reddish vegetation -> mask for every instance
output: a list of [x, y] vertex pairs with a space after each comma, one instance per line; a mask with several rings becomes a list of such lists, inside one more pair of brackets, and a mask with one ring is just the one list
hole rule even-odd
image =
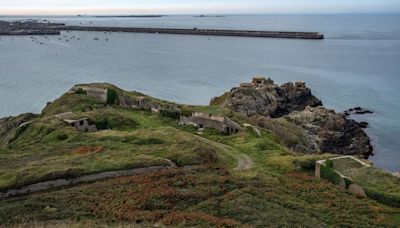
[[163, 224], [167, 225], [171, 225], [179, 223], [183, 221], [197, 221], [195, 222], [203, 221], [209, 224], [211, 224], [220, 227], [229, 227], [238, 226], [242, 224], [232, 219], [222, 219], [205, 213], [197, 212], [191, 212], [173, 211], [165, 216], [163, 220]]
[[102, 146], [82, 146], [80, 147], [75, 149], [71, 151], [71, 155], [81, 155], [93, 153], [98, 153], [104, 150]]
[[[222, 218], [202, 212], [188, 212], [183, 210], [188, 207], [205, 200], [211, 195], [206, 186], [218, 186], [218, 184], [222, 184], [218, 191], [212, 194], [224, 195], [231, 190], [222, 185], [230, 183], [226, 170], [222, 169], [217, 169], [217, 175], [206, 176], [200, 177], [196, 175], [196, 171], [188, 175], [188, 171], [181, 169], [175, 169], [173, 170], [166, 170], [149, 174], [116, 179], [113, 187], [118, 187], [105, 191], [100, 192], [96, 195], [88, 196], [88, 200], [96, 203], [91, 208], [92, 212], [100, 217], [105, 218], [108, 222], [127, 221], [139, 223], [144, 222], [149, 222], [153, 223], [160, 222], [167, 225], [179, 224], [185, 221], [185, 224], [198, 223], [202, 223], [214, 226], [233, 226], [241, 224], [233, 219]], [[205, 191], [200, 191], [196, 188], [201, 188]], [[117, 186], [125, 186], [123, 189]], [[119, 197], [120, 193], [125, 197]], [[133, 187], [126, 187], [131, 185]]]

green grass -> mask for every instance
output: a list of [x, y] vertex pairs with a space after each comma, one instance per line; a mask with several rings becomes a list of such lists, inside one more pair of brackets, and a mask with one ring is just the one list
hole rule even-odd
[[[86, 133], [78, 132], [73, 128], [68, 126], [57, 118], [50, 116], [43, 116], [28, 127], [11, 143], [0, 151], [0, 189], [4, 190], [42, 181], [59, 178], [80, 176], [80, 175], [113, 170], [169, 164], [168, 159], [175, 161], [179, 165], [186, 165], [201, 164], [207, 162], [217, 162], [221, 156], [230, 157], [225, 151], [222, 155], [217, 155], [221, 149], [215, 148], [207, 143], [200, 141], [197, 137], [175, 128], [176, 122], [168, 118], [164, 118], [144, 111], [134, 111], [117, 108], [103, 108], [85, 112], [77, 112], [78, 115], [86, 116], [95, 122], [107, 119], [107, 129], [94, 133]], [[82, 147], [101, 148], [101, 152], [77, 155], [72, 152], [83, 148]], [[228, 158], [221, 158], [222, 162]]]
[[342, 190], [325, 181], [320, 181], [303, 174], [289, 174], [278, 177], [273, 177], [266, 175], [258, 175], [252, 178], [242, 178], [233, 174], [228, 170], [220, 166], [200, 166], [192, 169], [176, 169], [166, 170], [144, 175], [112, 179], [44, 193], [39, 193], [15, 199], [6, 199], [0, 200], [0, 223], [5, 224], [42, 222], [51, 224], [52, 221], [67, 221], [75, 223], [104, 224], [110, 225], [123, 223], [150, 224], [185, 227], [191, 226], [212, 227], [216, 226], [233, 227], [241, 226], [276, 227], [328, 227], [340, 225], [348, 227], [378, 227], [398, 226], [400, 222], [398, 215], [400, 210], [380, 205], [374, 201], [366, 199], [358, 199]]
[[[0, 200], [0, 224], [51, 224], [55, 221], [68, 224], [118, 225], [128, 223], [135, 223], [145, 225], [186, 226], [253, 226], [300, 227], [333, 226], [396, 226], [400, 225], [399, 209], [391, 208], [369, 199], [361, 199], [323, 180], [318, 180], [312, 177], [316, 160], [325, 159], [333, 155], [307, 155], [295, 153], [288, 148], [302, 141], [301, 133], [284, 119], [272, 120], [248, 118], [217, 106], [182, 106], [184, 111], [199, 111], [217, 115], [226, 115], [240, 124], [247, 123], [263, 126], [260, 137], [250, 128], [233, 135], [224, 135], [212, 130], [205, 130], [202, 135], [197, 135], [197, 129], [189, 126], [179, 126], [177, 120], [146, 111], [122, 109], [115, 105], [106, 105], [82, 93], [65, 95], [48, 105], [33, 123], [22, 129], [16, 128], [6, 136], [13, 139], [0, 141], [0, 191], [42, 181], [113, 170], [169, 164], [171, 160], [177, 164], [176, 168], [143, 175], [107, 180], [13, 198]], [[87, 117], [102, 130], [94, 133], [80, 133], [52, 115], [59, 113], [72, 111], [78, 116]], [[379, 182], [366, 181], [365, 174], [353, 177], [355, 181], [364, 181], [370, 188], [380, 192], [400, 192], [395, 181], [392, 186], [381, 187]], [[247, 170], [237, 169], [238, 159], [250, 157], [254, 166]], [[121, 96], [145, 96], [136, 92], [126, 92], [107, 84], [99, 84], [113, 89]], [[171, 105], [166, 101], [145, 97], [158, 104]], [[383, 180], [388, 176], [379, 176]], [[181, 168], [188, 165], [192, 168]]]

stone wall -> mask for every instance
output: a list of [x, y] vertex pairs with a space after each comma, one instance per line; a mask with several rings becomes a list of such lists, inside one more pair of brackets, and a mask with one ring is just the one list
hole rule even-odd
[[[360, 185], [353, 183], [352, 182], [350, 177], [347, 177], [335, 170], [333, 170], [339, 177], [339, 182], [338, 184], [341, 188], [346, 189], [351, 192], [360, 196], [367, 197], [367, 196], [364, 189]], [[320, 160], [316, 162], [315, 167], [315, 176], [318, 178], [322, 178], [321, 175], [321, 169], [323, 165], [324, 167], [327, 160]], [[342, 157], [332, 158], [331, 160], [348, 158], [356, 161], [365, 166], [369, 166], [367, 164], [351, 156], [340, 156]], [[348, 179], [352, 183], [347, 186], [346, 182], [349, 183]]]
[[23, 187], [19, 189], [11, 189], [5, 192], [0, 192], [0, 198], [4, 198], [26, 194], [36, 192], [43, 191], [60, 187], [68, 186], [77, 184], [82, 183], [91, 182], [103, 179], [119, 177], [136, 175], [148, 173], [157, 171], [163, 169], [167, 169], [173, 166], [154, 166], [152, 167], [138, 168], [126, 170], [122, 170], [105, 172], [95, 174], [85, 175], [80, 177], [67, 179], [60, 179], [33, 184]]

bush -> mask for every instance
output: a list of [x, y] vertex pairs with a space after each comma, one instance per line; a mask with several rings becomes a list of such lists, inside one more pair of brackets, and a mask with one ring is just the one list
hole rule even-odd
[[160, 113], [161, 116], [173, 119], [179, 119], [180, 117], [180, 112], [176, 111], [165, 110], [161, 110]]
[[98, 130], [110, 129], [117, 130], [130, 130], [135, 128], [139, 125], [138, 124], [135, 119], [131, 116], [126, 114], [115, 111], [101, 110], [97, 110], [97, 111], [89, 113], [88, 114], [89, 118], [89, 123], [91, 124], [95, 124]]
[[76, 94], [81, 94], [85, 95], [88, 93], [86, 91], [81, 88], [79, 88], [76, 92]]
[[340, 182], [340, 175], [334, 171], [330, 165], [332, 164], [327, 162], [329, 161], [333, 162], [331, 160], [327, 160], [325, 164], [326, 165], [321, 165], [321, 169], [320, 172], [321, 178], [326, 179], [333, 183], [338, 185]]
[[108, 129], [109, 128], [108, 123], [108, 119], [106, 118], [100, 118], [98, 119], [97, 119], [94, 121], [94, 125], [95, 123], [97, 129], [100, 130]]
[[320, 160], [317, 158], [307, 158], [305, 159], [295, 159], [293, 162], [293, 164], [297, 166], [301, 169], [305, 171], [314, 171], [315, 169], [315, 164], [317, 160]]
[[117, 102], [118, 98], [118, 96], [116, 90], [112, 89], [107, 89], [107, 99], [106, 103], [109, 104], [115, 104]]
[[203, 132], [205, 134], [211, 136], [217, 136], [224, 135], [224, 133], [223, 133], [217, 129], [211, 128], [205, 128]]
[[190, 110], [184, 109], [181, 111], [181, 115], [184, 116], [188, 117], [192, 115], [192, 111]]
[[329, 159], [327, 159], [325, 163], [326, 166], [330, 168], [333, 168], [333, 161]]
[[400, 208], [400, 197], [399, 195], [389, 194], [371, 189], [369, 188], [365, 188], [366, 195], [370, 198], [375, 200], [381, 203], [389, 206], [396, 207]]
[[352, 183], [353, 185], [353, 181], [348, 178], [344, 178], [345, 183], [346, 187], [347, 190]]

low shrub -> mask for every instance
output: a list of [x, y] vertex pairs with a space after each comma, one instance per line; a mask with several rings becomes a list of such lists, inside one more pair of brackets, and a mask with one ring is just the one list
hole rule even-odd
[[365, 188], [366, 195], [370, 198], [375, 200], [381, 203], [389, 206], [396, 207], [400, 208], [400, 196], [398, 195], [390, 194], [371, 189], [372, 188]]
[[104, 111], [94, 112], [90, 114], [89, 115], [90, 119], [89, 123], [91, 124], [95, 124], [97, 129], [100, 130], [110, 129], [117, 130], [127, 130], [134, 129], [139, 125], [136, 120], [132, 117], [131, 116], [125, 115], [122, 113], [106, 111], [102, 110]]
[[321, 178], [328, 180], [333, 183], [338, 185], [340, 182], [340, 175], [337, 173], [332, 169], [333, 163], [331, 163], [332, 161], [328, 159], [324, 165], [321, 165], [321, 169], [320, 172]]
[[161, 116], [173, 119], [179, 119], [181, 114], [180, 112], [176, 111], [164, 110], [160, 110], [160, 114]]
[[223, 133], [216, 129], [212, 128], [205, 128], [203, 132], [205, 134], [210, 136], [214, 135], [215, 136], [223, 135]]
[[67, 139], [68, 139], [68, 135], [64, 133], [59, 133], [61, 134], [58, 134], [57, 138], [61, 141], [63, 141]]
[[320, 160], [317, 158], [312, 157], [312, 158], [299, 159], [295, 159], [292, 163], [301, 169], [305, 171], [314, 171], [315, 169], [315, 164], [317, 160]]
[[85, 95], [88, 93], [86, 91], [81, 88], [79, 88], [76, 92], [76, 94], [81, 94]]
[[329, 159], [327, 159], [325, 163], [326, 166], [330, 168], [333, 168], [333, 161]]
[[184, 116], [188, 117], [192, 115], [192, 111], [190, 110], [184, 109], [181, 111], [181, 115]]
[[348, 178], [344, 178], [345, 183], [346, 187], [347, 190], [352, 183], [353, 185], [353, 181]]
[[109, 104], [115, 104], [117, 102], [118, 98], [118, 96], [116, 90], [112, 89], [107, 89], [107, 98], [106, 103]]

